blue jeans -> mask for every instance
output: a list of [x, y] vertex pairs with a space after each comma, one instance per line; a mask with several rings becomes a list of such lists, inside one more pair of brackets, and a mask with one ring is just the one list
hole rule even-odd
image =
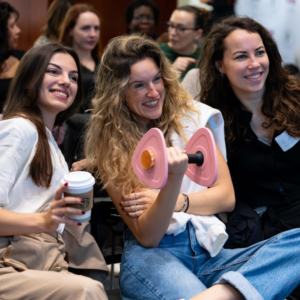
[[157, 248], [143, 248], [127, 228], [125, 235], [125, 245], [122, 258], [120, 277], [120, 286], [123, 300], [149, 300], [157, 299], [174, 300], [182, 298], [189, 299], [215, 284], [220, 283], [229, 283], [241, 292], [247, 300], [284, 300], [300, 282], [300, 229], [290, 230], [277, 235], [270, 239], [253, 245], [247, 248], [237, 249], [223, 249], [216, 257], [211, 258], [208, 252], [197, 244], [195, 236], [195, 231], [192, 225], [188, 223], [187, 229], [177, 236], [165, 235]]

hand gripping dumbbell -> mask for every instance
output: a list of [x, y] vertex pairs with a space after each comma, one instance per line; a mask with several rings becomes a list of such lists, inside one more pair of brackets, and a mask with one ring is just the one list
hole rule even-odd
[[[164, 187], [167, 181], [168, 175], [168, 170], [167, 149], [164, 137], [161, 131], [157, 128], [153, 128], [146, 133], [137, 145], [132, 158], [132, 163], [133, 171], [142, 182], [148, 186], [155, 189], [160, 189]], [[214, 184], [217, 178], [218, 169], [216, 148], [213, 135], [209, 129], [205, 128], [200, 128], [190, 139], [185, 148], [185, 153], [187, 153], [189, 166], [185, 174], [193, 181], [198, 184], [204, 186], [210, 186]]]

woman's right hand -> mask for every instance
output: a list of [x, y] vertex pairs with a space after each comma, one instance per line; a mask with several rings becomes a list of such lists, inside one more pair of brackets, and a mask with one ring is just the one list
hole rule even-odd
[[172, 180], [173, 179], [182, 178], [186, 171], [188, 166], [188, 158], [186, 154], [180, 149], [177, 147], [169, 147], [171, 148], [167, 148], [168, 166], [168, 181]]
[[72, 165], [72, 168], [70, 170], [71, 172], [78, 171], [83, 171], [81, 170], [85, 169], [86, 165], [86, 159], [83, 159], [83, 160], [76, 162], [75, 161]]
[[82, 204], [84, 200], [80, 198], [76, 197], [66, 197], [62, 198], [63, 192], [67, 189], [67, 185], [61, 185], [57, 190], [53, 201], [48, 211], [42, 214], [43, 218], [44, 228], [43, 232], [51, 232], [55, 231], [60, 223], [64, 223], [68, 225], [75, 226], [80, 226], [81, 224], [74, 220], [63, 217], [67, 214], [80, 215], [84, 214], [82, 210], [75, 208], [67, 206], [73, 204]]
[[179, 57], [174, 61], [173, 66], [176, 70], [177, 70], [181, 72], [185, 72], [189, 65], [193, 63], [196, 63], [197, 61], [196, 59], [189, 57]]

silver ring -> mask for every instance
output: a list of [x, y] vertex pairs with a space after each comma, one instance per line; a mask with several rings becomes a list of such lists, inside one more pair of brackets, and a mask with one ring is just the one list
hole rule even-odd
[[135, 206], [134, 204], [135, 212], [139, 211], [137, 209], [137, 208], [136, 204]]

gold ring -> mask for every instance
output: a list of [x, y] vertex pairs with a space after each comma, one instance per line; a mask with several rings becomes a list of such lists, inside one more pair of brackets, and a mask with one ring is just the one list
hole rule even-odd
[[186, 154], [186, 150], [182, 150], [181, 153], [182, 154]]
[[137, 199], [136, 192], [135, 194], [135, 201]]
[[137, 208], [136, 204], [135, 206], [134, 204], [135, 212], [139, 211], [137, 209]]

